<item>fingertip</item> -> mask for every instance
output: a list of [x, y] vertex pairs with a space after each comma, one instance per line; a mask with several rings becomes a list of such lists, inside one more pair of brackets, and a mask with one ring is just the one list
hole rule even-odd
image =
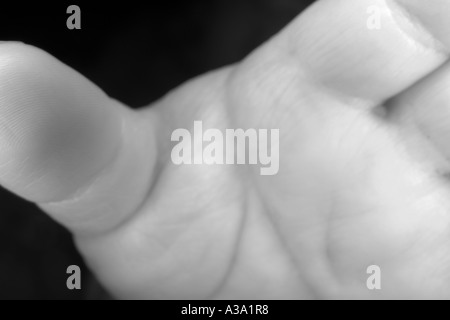
[[29, 200], [39, 202], [57, 201], [65, 198], [85, 184], [115, 156], [120, 138], [120, 116], [110, 99], [99, 89], [88, 80], [41, 49], [18, 42], [7, 42], [0, 46], [0, 181], [3, 186]]
[[[401, 92], [442, 65], [448, 57], [446, 52], [436, 47], [437, 43], [445, 42], [436, 40], [448, 29], [449, 23], [429, 23], [431, 19], [429, 15], [417, 14], [401, 14], [407, 10], [395, 10], [392, 1], [380, 0], [322, 0], [316, 2], [302, 14], [281, 34], [289, 51], [289, 57], [296, 59], [302, 71], [319, 87], [335, 96], [358, 98], [375, 106]], [[436, 21], [449, 18], [441, 1], [426, 3], [422, 1], [418, 7], [433, 7], [438, 14]]]

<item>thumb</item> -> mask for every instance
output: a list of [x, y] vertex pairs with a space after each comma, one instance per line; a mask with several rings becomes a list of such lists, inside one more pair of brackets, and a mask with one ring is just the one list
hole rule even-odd
[[143, 119], [133, 112], [105, 95], [100, 89], [82, 76], [43, 51], [20, 43], [2, 43], [0, 47], [0, 184], [14, 193], [36, 203], [56, 220], [77, 233], [105, 231], [116, 226], [141, 204], [150, 185], [155, 155], [150, 112], [148, 119]]

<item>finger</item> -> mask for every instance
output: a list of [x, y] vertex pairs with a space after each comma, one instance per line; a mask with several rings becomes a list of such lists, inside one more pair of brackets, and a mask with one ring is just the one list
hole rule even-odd
[[[428, 2], [421, 1], [365, 0], [322, 0], [316, 2], [296, 19], [284, 30], [251, 56], [236, 74], [239, 78], [246, 77], [248, 83], [258, 83], [256, 95], [260, 92], [270, 92], [274, 97], [278, 94], [272, 89], [279, 87], [281, 83], [296, 84], [298, 88], [312, 85], [319, 89], [319, 94], [329, 94], [350, 103], [363, 102], [372, 106], [380, 103], [404, 90], [443, 64], [447, 60], [450, 44], [450, 2], [443, 0]], [[239, 87], [235, 89], [242, 91], [242, 79], [238, 79]], [[290, 93], [283, 91], [286, 95]]]
[[98, 88], [82, 76], [41, 50], [18, 43], [5, 43], [0, 45], [0, 182], [2, 186], [23, 197], [40, 205], [55, 219], [76, 232], [93, 232], [114, 227], [139, 205], [148, 189], [155, 151], [151, 144], [152, 139], [147, 126], [134, 113], [108, 97]]

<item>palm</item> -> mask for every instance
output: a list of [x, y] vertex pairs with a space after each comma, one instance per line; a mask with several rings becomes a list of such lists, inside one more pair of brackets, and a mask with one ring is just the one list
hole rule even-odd
[[[192, 127], [194, 120], [201, 119], [210, 126], [218, 128], [281, 128], [280, 155], [280, 172], [274, 176], [259, 176], [259, 166], [173, 165], [170, 158], [170, 144], [160, 156], [161, 172], [151, 194], [140, 211], [133, 215], [133, 219], [108, 236], [101, 246], [89, 251], [89, 256], [98, 257], [97, 249], [102, 251], [101, 259], [92, 258], [94, 264], [119, 264], [118, 273], [111, 273], [106, 280], [118, 292], [129, 293], [122, 282], [116, 286], [116, 279], [127, 279], [128, 289], [150, 297], [279, 298], [318, 297], [385, 297], [426, 295], [437, 292], [444, 294], [445, 268], [440, 267], [447, 252], [447, 216], [442, 214], [449, 207], [443, 197], [447, 192], [444, 184], [420, 168], [420, 155], [411, 154], [413, 142], [403, 138], [405, 134], [415, 137], [405, 123], [402, 130], [388, 124], [396, 115], [382, 116], [369, 112], [354, 109], [340, 102], [326, 99], [317, 104], [313, 99], [321, 93], [307, 88], [296, 87], [289, 89], [292, 79], [275, 78], [267, 83], [276, 83], [288, 97], [306, 96], [311, 98], [287, 101], [275, 95], [281, 89], [273, 86], [272, 100], [259, 99], [265, 92], [246, 91], [247, 83], [236, 71], [226, 89], [221, 85], [229, 75], [229, 69], [205, 77], [188, 85], [187, 96], [183, 89], [144, 113], [150, 118], [158, 116], [168, 120], [161, 135], [169, 137], [172, 129]], [[380, 265], [383, 276], [382, 294], [366, 288], [367, 266]], [[289, 114], [289, 117], [263, 117], [271, 113]], [[186, 111], [178, 119], [176, 113], [181, 108]], [[202, 92], [218, 92], [205, 98]], [[126, 245], [117, 252], [117, 243]], [[222, 92], [230, 95], [223, 100]], [[90, 246], [91, 242], [83, 242], [83, 246]]]

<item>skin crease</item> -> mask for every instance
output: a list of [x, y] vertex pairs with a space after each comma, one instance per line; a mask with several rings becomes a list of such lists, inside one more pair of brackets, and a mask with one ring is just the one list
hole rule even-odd
[[[168, 94], [149, 108], [136, 112], [124, 108], [120, 103], [95, 94], [88, 101], [94, 109], [97, 100], [111, 107], [107, 131], [120, 119], [118, 145], [101, 143], [103, 152], [98, 161], [102, 162], [105, 154], [114, 154], [111, 161], [78, 188], [58, 188], [58, 200], [51, 197], [51, 190], [33, 189], [42, 181], [54, 181], [52, 171], [34, 183], [24, 183], [5, 174], [1, 181], [15, 192], [39, 204], [41, 208], [72, 231], [78, 248], [103, 284], [118, 298], [308, 299], [323, 298], [450, 298], [450, 190], [445, 175], [448, 170], [447, 147], [441, 138], [448, 130], [450, 123], [446, 117], [450, 72], [446, 54], [440, 48], [427, 47], [435, 41], [416, 42], [425, 36], [410, 36], [396, 23], [384, 1], [323, 0], [316, 3], [278, 35], [238, 64], [217, 70], [192, 80]], [[259, 166], [173, 165], [170, 158], [172, 131], [178, 128], [192, 129], [195, 120], [203, 120], [203, 129], [250, 128], [280, 129], [280, 171], [274, 176], [259, 176]], [[374, 34], [365, 28], [366, 8], [370, 1], [384, 8], [382, 24], [385, 28]], [[22, 46], [10, 46], [11, 50], [25, 51], [24, 60], [30, 56], [55, 65], [56, 72], [73, 74], [55, 63], [47, 54]], [[383, 289], [370, 291], [366, 286], [369, 265], [381, 266]], [[92, 149], [91, 140], [77, 140], [75, 151]], [[74, 162], [70, 168], [75, 171], [89, 165]], [[74, 75], [67, 85], [84, 81]], [[446, 33], [430, 30], [429, 36]], [[24, 133], [19, 141], [32, 139]], [[108, 133], [101, 139], [110, 142]], [[431, 90], [434, 99], [426, 98]]]

